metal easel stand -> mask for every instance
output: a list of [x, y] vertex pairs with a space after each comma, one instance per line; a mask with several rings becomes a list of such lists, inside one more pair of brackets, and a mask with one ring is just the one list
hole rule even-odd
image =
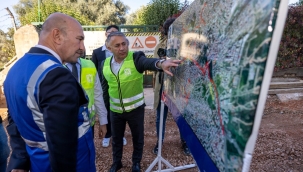
[[[159, 132], [158, 147], [158, 153], [156, 158], [155, 159], [145, 172], [150, 172], [157, 163], [158, 163], [158, 168], [157, 172], [166, 172], [177, 171], [192, 168], [196, 166], [195, 164], [186, 165], [177, 167], [173, 167], [170, 163], [161, 156], [162, 148], [162, 140], [163, 122], [164, 104], [164, 102], [161, 98], [161, 103], [160, 120]], [[161, 164], [162, 162], [168, 166], [170, 168], [168, 169], [161, 170]]]

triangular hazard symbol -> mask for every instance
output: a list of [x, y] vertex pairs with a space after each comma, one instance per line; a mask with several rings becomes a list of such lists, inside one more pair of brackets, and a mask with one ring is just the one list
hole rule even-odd
[[144, 48], [143, 45], [138, 38], [139, 37], [137, 37], [133, 45], [132, 46], [133, 49], [135, 49], [138, 48], [136, 49], [143, 48]]

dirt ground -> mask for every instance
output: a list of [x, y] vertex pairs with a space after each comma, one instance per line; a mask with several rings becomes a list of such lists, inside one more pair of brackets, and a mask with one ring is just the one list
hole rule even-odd
[[[303, 171], [303, 147], [303, 100], [298, 100], [285, 103], [281, 103], [276, 96], [268, 96], [263, 118], [259, 133], [258, 139], [256, 144], [250, 171], [255, 172], [269, 171], [275, 172], [290, 171], [295, 172]], [[171, 116], [169, 116], [167, 122], [167, 126], [162, 156], [175, 167], [194, 163], [192, 156], [186, 156], [182, 153], [179, 133], [177, 127]], [[155, 112], [151, 110], [146, 110], [145, 119], [145, 141], [143, 157], [141, 164], [142, 170], [146, 170], [156, 157], [152, 152], [152, 150], [155, 145], [156, 140], [155, 123]], [[103, 148], [101, 145], [101, 139], [95, 139], [96, 151], [97, 170], [101, 172], [107, 171], [112, 163], [111, 146], [107, 148]], [[126, 172], [131, 171], [131, 159], [132, 147], [131, 134], [128, 126], [125, 134], [128, 144], [124, 146], [124, 150], [122, 162], [124, 167], [119, 171]], [[0, 115], [6, 119], [6, 104], [2, 95], [0, 106]], [[196, 168], [190, 168], [192, 169], [183, 170], [183, 172], [195, 172], [199, 170]], [[98, 130], [98, 127], [95, 128], [95, 134]]]
[[256, 145], [251, 166], [251, 171], [260, 172], [264, 171], [277, 172], [282, 172], [286, 171], [291, 172], [298, 172], [303, 171], [303, 125], [303, 100], [290, 101], [286, 103], [281, 103], [275, 94], [274, 96], [268, 96], [264, 113], [262, 120]]

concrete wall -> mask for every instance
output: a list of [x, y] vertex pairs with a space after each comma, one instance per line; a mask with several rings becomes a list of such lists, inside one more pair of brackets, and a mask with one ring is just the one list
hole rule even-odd
[[36, 29], [33, 25], [27, 25], [18, 29], [14, 35], [14, 40], [15, 44], [16, 52], [18, 58], [22, 57], [26, 52], [28, 52], [31, 47], [38, 44], [38, 33]]
[[6, 64], [5, 64], [4, 68], [0, 73], [0, 87], [2, 86], [7, 74], [9, 70], [15, 63], [19, 59], [27, 52], [28, 52], [31, 47], [36, 45], [38, 42], [38, 33], [34, 26], [30, 25], [27, 25], [20, 28], [15, 32], [14, 36], [14, 40], [16, 51], [16, 57], [15, 57]]

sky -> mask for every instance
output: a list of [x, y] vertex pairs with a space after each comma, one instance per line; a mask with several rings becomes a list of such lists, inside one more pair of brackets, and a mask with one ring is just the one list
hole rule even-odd
[[[20, 1], [18, 0], [0, 0], [0, 29], [6, 32], [8, 27], [13, 27], [12, 22], [10, 17], [5, 9], [7, 6], [11, 11], [15, 16], [15, 14], [13, 10], [13, 5], [15, 5]], [[128, 5], [131, 9], [130, 9], [129, 13], [131, 13], [135, 11], [143, 5], [147, 5], [150, 1], [151, 0], [121, 0], [124, 4]], [[289, 4], [291, 4], [299, 1], [297, 0], [289, 0]]]

